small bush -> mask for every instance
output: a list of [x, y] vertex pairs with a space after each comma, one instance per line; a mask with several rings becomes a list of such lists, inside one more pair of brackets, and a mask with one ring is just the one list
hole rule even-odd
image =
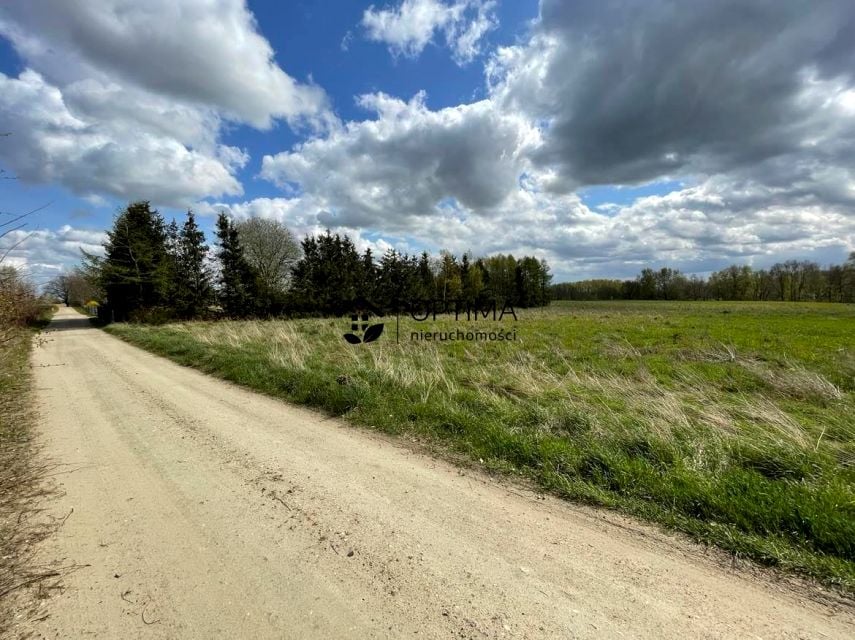
[[12, 340], [19, 328], [38, 321], [50, 305], [46, 305], [39, 300], [35, 293], [34, 286], [30, 283], [14, 268], [10, 266], [0, 266], [0, 345]]

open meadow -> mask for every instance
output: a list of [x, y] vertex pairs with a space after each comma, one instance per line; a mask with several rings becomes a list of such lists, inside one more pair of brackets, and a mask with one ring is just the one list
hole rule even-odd
[[[143, 348], [256, 390], [342, 416], [359, 425], [413, 438], [460, 460], [524, 478], [566, 498], [616, 508], [684, 532], [741, 556], [811, 576], [851, 592], [855, 587], [855, 306], [835, 304], [722, 302], [566, 302], [535, 310], [516, 310], [517, 319], [466, 321], [447, 316], [420, 322], [401, 316], [399, 342], [395, 341], [395, 320], [387, 318], [383, 336], [371, 344], [350, 344], [343, 339], [351, 319], [192, 322], [154, 326], [116, 323], [107, 331]], [[412, 331], [465, 331], [516, 328], [516, 341], [440, 343], [410, 340]]]

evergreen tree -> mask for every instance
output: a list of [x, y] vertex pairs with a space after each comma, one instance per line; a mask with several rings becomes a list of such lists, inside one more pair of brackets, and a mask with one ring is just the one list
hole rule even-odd
[[366, 300], [376, 304], [378, 281], [378, 270], [374, 260], [373, 254], [370, 248], [367, 247], [361, 258], [361, 265], [359, 289], [362, 293], [362, 297]]
[[175, 301], [178, 293], [178, 288], [179, 268], [178, 264], [180, 251], [179, 244], [179, 226], [174, 218], [165, 227], [165, 246], [167, 258], [167, 263], [166, 268], [169, 272], [168, 277], [168, 286], [166, 290], [165, 295], [169, 305], [174, 308], [176, 307]]
[[294, 268], [292, 286], [292, 295], [295, 306], [303, 310], [325, 313], [341, 313], [351, 308], [356, 300], [367, 297], [362, 287], [367, 286], [365, 273], [367, 269], [364, 256], [360, 257], [353, 243], [348, 236], [333, 235], [328, 229], [325, 234], [315, 237], [307, 237], [302, 244], [303, 256]]
[[219, 240], [219, 250], [217, 256], [220, 262], [219, 295], [220, 303], [226, 314], [232, 317], [243, 317], [255, 315], [258, 311], [258, 277], [244, 256], [236, 227], [227, 215], [220, 213], [217, 220], [217, 236]]
[[417, 299], [412, 302], [426, 303], [435, 299], [436, 295], [434, 274], [431, 267], [430, 254], [424, 250], [418, 260], [417, 271]]
[[179, 227], [174, 217], [169, 224], [165, 228], [165, 235], [166, 233], [165, 244], [166, 250], [169, 255], [177, 257], [179, 252]]
[[180, 317], [193, 318], [203, 314], [212, 301], [213, 293], [210, 271], [206, 262], [209, 248], [205, 241], [204, 233], [198, 226], [192, 211], [188, 211], [186, 220], [177, 237], [177, 247], [174, 298], [174, 304]]
[[131, 204], [115, 218], [112, 230], [107, 232], [104, 258], [98, 262], [99, 274], [99, 283], [104, 290], [106, 298], [116, 320], [126, 320], [136, 311], [169, 304], [172, 270], [171, 260], [167, 250], [167, 231], [162, 217], [156, 210], [152, 210], [148, 202], [142, 201]]
[[[340, 285], [337, 291], [331, 291], [329, 297], [338, 303], [339, 310], [344, 309], [349, 309], [355, 300], [366, 297], [362, 289], [360, 257], [355, 246], [349, 236], [345, 235], [341, 238], [336, 234], [337, 241], [333, 246], [333, 261], [336, 266], [337, 275]], [[336, 305], [331, 305], [333, 309]]]
[[315, 266], [318, 262], [318, 244], [314, 236], [308, 236], [301, 242], [302, 257], [294, 267], [292, 272], [291, 287], [289, 293], [290, 302], [291, 306], [304, 311], [312, 311], [317, 310], [318, 302], [313, 283], [314, 271]]
[[378, 277], [378, 304], [383, 308], [389, 311], [398, 311], [417, 306], [420, 301], [419, 274], [419, 262], [417, 258], [399, 253], [391, 248], [381, 259]]

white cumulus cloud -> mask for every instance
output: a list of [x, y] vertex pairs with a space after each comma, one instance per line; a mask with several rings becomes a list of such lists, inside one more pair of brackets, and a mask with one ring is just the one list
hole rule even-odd
[[262, 128], [269, 127], [274, 118], [296, 119], [318, 115], [326, 108], [326, 96], [318, 87], [296, 81], [275, 63], [271, 45], [258, 31], [255, 19], [243, 0], [101, 0], [94, 2], [59, 0], [7, 0], [0, 9], [0, 32], [12, 41], [25, 58], [53, 82], [64, 85], [97, 72], [104, 73], [120, 83], [203, 107], [214, 108], [234, 119]]
[[263, 157], [262, 176], [284, 187], [295, 186], [325, 205], [319, 222], [329, 225], [382, 227], [391, 231], [408, 228], [411, 219], [430, 214], [446, 201], [456, 201], [463, 207], [486, 214], [516, 189], [519, 176], [526, 166], [525, 156], [539, 143], [538, 132], [526, 119], [495, 111], [491, 102], [486, 101], [434, 111], [427, 108], [421, 94], [407, 102], [381, 94], [370, 94], [358, 99], [362, 106], [375, 112], [375, 119], [349, 123], [325, 137], [312, 139], [290, 151]]
[[163, 205], [185, 206], [203, 197], [241, 196], [243, 189], [236, 174], [249, 160], [246, 151], [219, 143], [223, 127], [230, 121], [265, 129], [281, 118], [295, 127], [319, 130], [334, 124], [325, 93], [315, 85], [298, 82], [276, 64], [270, 44], [258, 31], [257, 25], [244, 0], [149, 0], [103, 0], [96, 2], [10, 0], [0, 5], [0, 34], [9, 40], [27, 65], [18, 78], [0, 74], [0, 110], [5, 130], [13, 134], [0, 145], [0, 158], [24, 181], [61, 184], [85, 198], [105, 193], [124, 199], [146, 198]]
[[487, 34], [498, 26], [495, 10], [497, 3], [493, 0], [459, 0], [449, 3], [438, 0], [404, 0], [396, 7], [377, 9], [372, 5], [363, 14], [362, 24], [369, 40], [386, 43], [393, 55], [418, 56], [437, 34], [441, 34], [455, 61], [462, 65], [468, 63], [481, 53], [481, 42]]

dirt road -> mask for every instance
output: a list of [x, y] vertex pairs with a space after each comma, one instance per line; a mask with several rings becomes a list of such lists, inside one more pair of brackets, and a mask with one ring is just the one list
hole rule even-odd
[[332, 419], [245, 391], [136, 349], [94, 328], [72, 310], [62, 309], [33, 361], [46, 453], [69, 466], [57, 478], [66, 495], [49, 506], [58, 518], [71, 513], [44, 555], [87, 566], [65, 577], [66, 590], [48, 602], [46, 619], [35, 624], [36, 636], [67, 638], [638, 638], [843, 638], [855, 635], [855, 617], [849, 607], [821, 605], [783, 586], [724, 568], [700, 549], [620, 517], [547, 499], [457, 468]]

